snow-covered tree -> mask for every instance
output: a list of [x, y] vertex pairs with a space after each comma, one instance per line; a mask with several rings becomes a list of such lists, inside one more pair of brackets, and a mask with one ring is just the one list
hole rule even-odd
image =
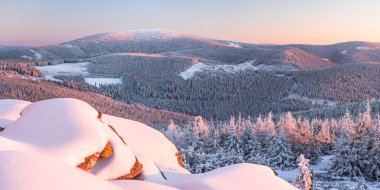
[[267, 158], [266, 161], [266, 165], [267, 165], [275, 169], [288, 169], [295, 166], [295, 157], [290, 145], [287, 140], [284, 134], [280, 130], [273, 138], [269, 143], [267, 148], [266, 149]]
[[264, 164], [265, 157], [264, 156], [261, 147], [261, 145], [255, 136], [253, 135], [252, 128], [248, 126], [245, 126], [241, 139], [242, 147], [244, 154], [244, 158], [245, 162], [253, 163], [258, 164]]
[[166, 131], [165, 132], [166, 135], [170, 141], [175, 142], [178, 140], [179, 136], [179, 127], [172, 121], [174, 120], [170, 120], [170, 124], [168, 126]]
[[298, 188], [302, 190], [312, 190], [313, 187], [312, 182], [312, 171], [310, 168], [309, 164], [309, 160], [305, 158], [303, 154], [302, 154], [297, 158], [298, 166], [298, 175], [294, 183], [294, 185]]
[[244, 162], [244, 153], [242, 148], [241, 147], [241, 142], [239, 137], [237, 133], [235, 125], [229, 126], [228, 127], [228, 132], [224, 141], [223, 146], [225, 153], [225, 162], [224, 164], [225, 166]]

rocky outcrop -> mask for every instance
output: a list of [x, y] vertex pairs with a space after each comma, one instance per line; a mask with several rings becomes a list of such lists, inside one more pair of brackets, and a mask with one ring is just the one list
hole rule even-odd
[[98, 159], [100, 155], [99, 153], [94, 153], [96, 154], [91, 155], [87, 157], [86, 157], [84, 162], [79, 164], [77, 167], [83, 170], [88, 172], [89, 171], [91, 170], [96, 163], [96, 162]]
[[108, 141], [105, 148], [104, 149], [100, 155], [100, 158], [107, 158], [113, 154], [113, 149], [112, 144]]
[[178, 163], [181, 167], [185, 168], [185, 165], [183, 161], [183, 153], [180, 151], [178, 151], [175, 155], [177, 158]]
[[130, 173], [127, 174], [123, 176], [118, 177], [116, 180], [131, 179], [136, 177], [141, 174], [143, 166], [138, 160], [137, 157], [135, 163], [133, 166], [130, 170]]

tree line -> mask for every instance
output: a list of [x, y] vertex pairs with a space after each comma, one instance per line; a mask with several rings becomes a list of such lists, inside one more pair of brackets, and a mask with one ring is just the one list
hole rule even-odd
[[372, 116], [371, 107], [368, 101], [364, 112], [360, 113], [355, 119], [348, 110], [342, 118], [336, 119], [321, 119], [315, 118], [311, 120], [301, 117], [295, 118], [290, 112], [274, 121], [271, 112], [265, 117], [260, 116], [254, 121], [249, 117], [244, 119], [240, 115], [237, 119], [232, 116], [229, 122], [213, 121], [207, 121], [200, 117], [196, 117], [195, 121], [181, 127], [173, 123], [169, 125], [165, 133], [177, 146], [183, 153], [186, 166], [192, 173], [201, 173], [233, 164], [246, 162], [266, 165], [274, 169], [286, 170], [295, 168], [297, 163], [296, 158], [302, 155], [313, 164], [317, 164], [323, 155], [334, 155], [331, 168], [329, 168], [330, 176], [323, 176], [331, 179], [348, 178], [356, 180], [364, 179], [370, 181], [380, 181], [380, 115]]

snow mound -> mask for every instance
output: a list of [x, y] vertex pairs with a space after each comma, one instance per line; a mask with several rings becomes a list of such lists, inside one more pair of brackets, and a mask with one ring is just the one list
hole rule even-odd
[[[21, 101], [9, 100], [0, 101], [3, 107], [9, 106], [20, 105], [14, 112], [18, 112], [22, 109], [20, 117], [0, 134], [0, 189], [4, 190], [13, 189], [23, 190], [30, 189], [89, 189], [93, 190], [102, 189], [116, 190], [121, 189], [161, 189], [165, 190], [184, 189], [223, 189], [295, 189], [292, 185], [276, 176], [273, 170], [265, 166], [249, 164], [239, 164], [200, 174], [190, 174], [182, 165], [180, 154], [176, 148], [161, 132], [141, 123], [100, 113], [83, 101], [67, 98], [60, 98], [31, 103]], [[87, 170], [81, 167], [83, 163], [92, 165]]]
[[5, 128], [7, 127], [20, 117], [20, 113], [23, 108], [30, 104], [30, 102], [25, 101], [21, 100], [5, 99], [1, 100], [0, 101], [0, 128]]
[[52, 159], [31, 153], [7, 151], [0, 151], [0, 169], [1, 173], [0, 182], [0, 190], [29, 190], [33, 189], [40, 190], [46, 189], [57, 190], [80, 189], [103, 190], [107, 189], [110, 190], [119, 190], [124, 189], [119, 187], [89, 174], [80, 170], [66, 165], [60, 162], [58, 162]]
[[284, 190], [296, 190], [296, 188], [280, 178], [275, 175], [274, 171], [267, 167], [266, 166], [250, 164], [238, 164], [214, 170], [206, 173], [193, 175], [176, 175], [174, 179], [168, 183], [172, 186], [185, 190], [200, 189], [207, 189], [228, 190], [232, 189], [249, 190], [254, 189], [277, 190], [279, 189]]
[[23, 109], [21, 113], [22, 116], [4, 131], [1, 135], [9, 140], [8, 145], [4, 144], [0, 149], [4, 147], [17, 150], [22, 150], [30, 152], [36, 152], [50, 156], [71, 166], [77, 166], [85, 170], [90, 170], [106, 146], [109, 141], [113, 149], [113, 155], [105, 159], [99, 159], [99, 161], [94, 169], [94, 173], [104, 179], [115, 179], [128, 174], [136, 162], [135, 156], [132, 152], [110, 128], [99, 119], [99, 112], [86, 103], [82, 101], [74, 99], [63, 98], [61, 99], [54, 99], [42, 101], [31, 104]]
[[[176, 155], [178, 151], [174, 144], [169, 141], [162, 133], [150, 127], [139, 122], [134, 121], [103, 114], [102, 120], [106, 123], [114, 127], [118, 133], [125, 141], [128, 145], [134, 152], [142, 163], [145, 167], [144, 159], [140, 159], [139, 158], [139, 155], [150, 160], [163, 172], [185, 173], [189, 173], [188, 171], [179, 165]], [[145, 168], [143, 168], [143, 174]], [[145, 172], [150, 172], [145, 170]]]
[[155, 183], [147, 182], [149, 181], [131, 180], [114, 180], [116, 181], [112, 181], [112, 183], [123, 188], [124, 189], [143, 190], [179, 190], [179, 189], [172, 187]]

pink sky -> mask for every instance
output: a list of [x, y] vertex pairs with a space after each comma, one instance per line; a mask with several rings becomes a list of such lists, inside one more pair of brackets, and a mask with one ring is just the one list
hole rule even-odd
[[380, 1], [376, 0], [247, 0], [195, 0], [189, 1], [167, 0], [143, 0], [139, 1], [127, 0], [115, 0], [111, 1], [95, 0], [58, 0], [54, 1], [44, 0], [35, 1], [25, 0], [1, 0], [0, 5], [1, 28], [0, 33], [0, 44], [17, 44], [38, 45], [55, 44], [97, 33], [118, 31], [130, 29], [152, 29], [156, 28], [169, 29], [212, 38], [252, 43], [272, 43], [277, 44], [300, 43], [326, 44], [347, 41], [367, 41], [380, 42]]

